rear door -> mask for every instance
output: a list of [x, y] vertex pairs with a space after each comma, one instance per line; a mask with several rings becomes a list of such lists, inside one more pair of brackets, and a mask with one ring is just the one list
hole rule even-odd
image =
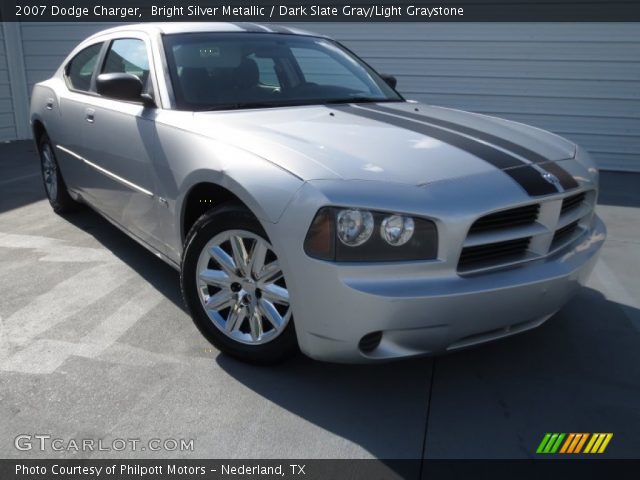
[[44, 114], [54, 116], [53, 121], [45, 117], [47, 128], [52, 141], [55, 146], [58, 161], [67, 185], [77, 191], [83, 192], [89, 179], [87, 167], [83, 159], [86, 154], [85, 147], [85, 113], [92, 103], [95, 94], [93, 89], [95, 73], [103, 46], [103, 42], [97, 42], [79, 51], [65, 66], [64, 77], [66, 88], [60, 89], [60, 98], [56, 99], [53, 95], [45, 100]]

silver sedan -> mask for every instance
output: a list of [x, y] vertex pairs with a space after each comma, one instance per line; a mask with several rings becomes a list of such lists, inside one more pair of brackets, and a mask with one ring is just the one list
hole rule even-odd
[[607, 229], [594, 213], [599, 174], [588, 154], [571, 142], [550, 133], [511, 121], [407, 101], [395, 89], [395, 78], [379, 74], [340, 44], [328, 38], [283, 27], [233, 23], [129, 25], [102, 31], [79, 44], [51, 78], [34, 86], [30, 119], [41, 157], [44, 185], [53, 210], [61, 214], [83, 202], [179, 271], [184, 300], [198, 328], [218, 349], [249, 362], [263, 363], [281, 360], [299, 349], [313, 358], [342, 362], [372, 362], [448, 351], [511, 335], [540, 325], [562, 307], [591, 272]]

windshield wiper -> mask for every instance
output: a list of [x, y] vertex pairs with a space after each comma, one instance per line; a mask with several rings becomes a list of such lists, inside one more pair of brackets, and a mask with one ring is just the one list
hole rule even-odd
[[323, 103], [328, 104], [337, 104], [360, 103], [379, 103], [396, 101], [396, 100], [385, 98], [379, 98], [363, 96], [355, 96], [351, 97], [341, 98], [325, 100], [324, 99]]
[[233, 110], [238, 109], [263, 108], [285, 106], [287, 105], [287, 102], [235, 102], [237, 103], [220, 104], [205, 108], [200, 111], [204, 111]]
[[257, 108], [272, 108], [288, 106], [318, 105], [329, 104], [367, 103], [378, 103], [402, 101], [393, 99], [368, 97], [364, 96], [353, 96], [353, 97], [330, 99], [297, 99], [276, 101], [239, 102], [207, 106], [198, 110], [201, 111], [214, 111], [233, 110]]

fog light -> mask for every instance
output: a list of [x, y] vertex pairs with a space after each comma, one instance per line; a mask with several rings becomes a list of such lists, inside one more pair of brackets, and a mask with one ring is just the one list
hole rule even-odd
[[374, 222], [372, 214], [365, 210], [348, 209], [350, 210], [341, 210], [337, 215], [337, 234], [341, 242], [348, 246], [354, 247], [365, 243], [371, 236], [374, 226]]
[[398, 215], [393, 215], [383, 219], [380, 229], [380, 234], [387, 243], [393, 246], [399, 246], [403, 245], [409, 241], [413, 235], [415, 227], [414, 222], [412, 218]]

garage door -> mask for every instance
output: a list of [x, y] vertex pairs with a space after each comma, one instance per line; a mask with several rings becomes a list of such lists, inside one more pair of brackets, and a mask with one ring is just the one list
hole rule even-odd
[[17, 136], [14, 124], [15, 121], [13, 111], [13, 107], [11, 99], [11, 92], [7, 62], [7, 58], [4, 37], [4, 25], [0, 22], [0, 141], [13, 139]]
[[578, 142], [592, 152], [601, 167], [615, 170], [640, 171], [640, 29], [637, 24], [540, 23], [391, 24], [318, 24], [298, 24], [298, 27], [328, 34], [338, 39], [361, 56], [379, 71], [398, 76], [398, 88], [406, 97], [434, 104], [500, 116], [550, 130]]
[[[615, 170], [640, 171], [640, 31], [635, 24], [517, 23], [411, 24], [296, 23], [297, 27], [328, 34], [340, 40], [380, 71], [398, 75], [400, 91], [410, 98], [435, 104], [495, 115], [539, 126], [575, 140], [591, 151], [601, 167]], [[68, 52], [85, 36], [110, 25], [81, 23], [35, 24], [22, 24], [26, 74], [30, 92], [33, 84], [49, 76]]]

